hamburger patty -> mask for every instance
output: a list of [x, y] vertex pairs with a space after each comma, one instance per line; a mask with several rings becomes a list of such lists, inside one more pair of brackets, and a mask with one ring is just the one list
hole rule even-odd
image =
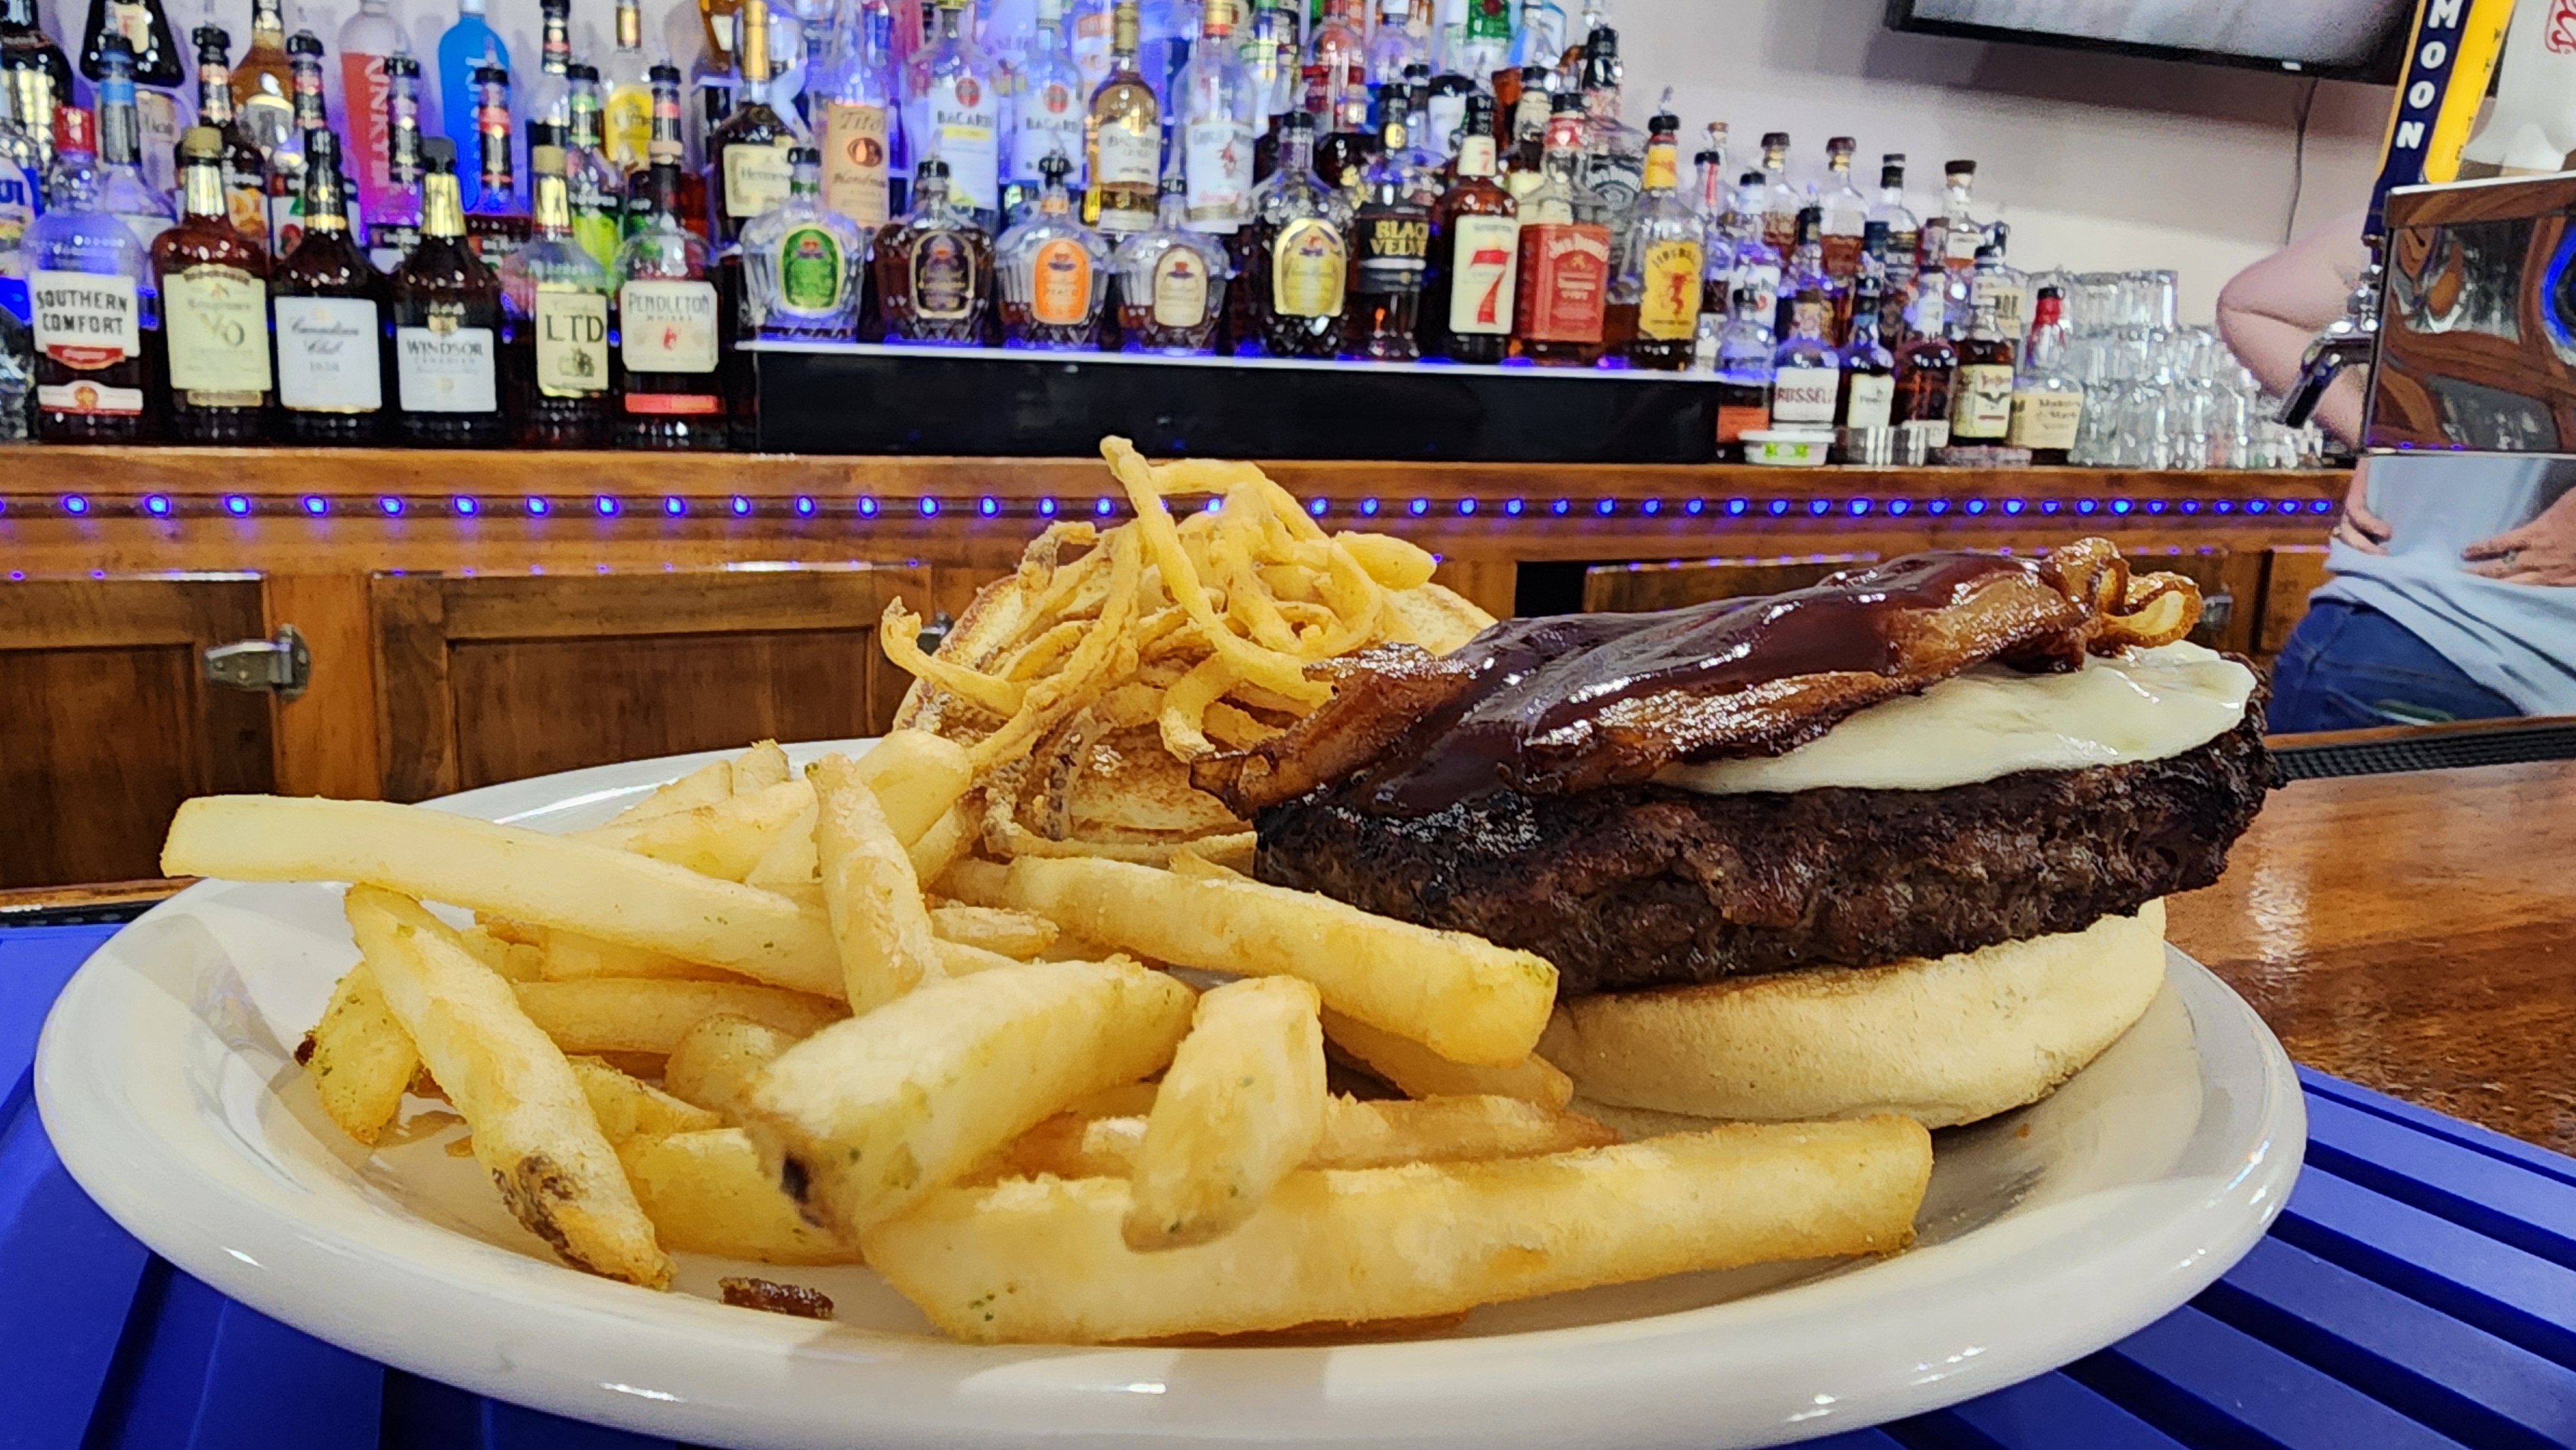
[[1465, 931], [1542, 955], [1559, 967], [1561, 995], [1684, 984], [1812, 966], [1870, 966], [2074, 930], [2168, 894], [2211, 884], [2275, 780], [2256, 705], [2236, 730], [2170, 759], [2066, 771], [2030, 771], [1937, 791], [1843, 789], [1710, 796], [1644, 783], [1542, 798], [1501, 790], [1416, 818], [1363, 813], [1326, 788], [1259, 813], [1258, 878], [1424, 925]]

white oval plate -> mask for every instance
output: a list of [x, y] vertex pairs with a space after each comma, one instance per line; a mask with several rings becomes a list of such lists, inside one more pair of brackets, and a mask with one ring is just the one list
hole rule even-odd
[[[1326, 1347], [1194, 1349], [963, 1346], [944, 1341], [867, 1269], [766, 1269], [682, 1254], [678, 1293], [659, 1294], [565, 1269], [508, 1218], [470, 1160], [444, 1151], [451, 1129], [369, 1154], [329, 1127], [289, 1053], [354, 955], [335, 886], [206, 882], [180, 893], [116, 935], [76, 975], [51, 1013], [39, 1050], [36, 1093], [45, 1126], [72, 1175], [129, 1231], [178, 1266], [264, 1313], [372, 1358], [491, 1396], [684, 1441], [742, 1447], [971, 1447], [1082, 1440], [1184, 1446], [1234, 1441], [1424, 1447], [1744, 1446], [1834, 1433], [1958, 1402], [2078, 1358], [2141, 1328], [2192, 1297], [2253, 1246], [2286, 1198], [2304, 1149], [2304, 1106], [2289, 1060], [2250, 1009], [2209, 972], [2174, 951], [2166, 989], [2136, 1029], [2043, 1104], [1940, 1136], [1917, 1248], [1884, 1263], [1791, 1265], [1675, 1278], [1483, 1309], [1443, 1339]], [[587, 826], [714, 754], [603, 767], [466, 792], [444, 806], [552, 830]], [[713, 1303], [714, 1278], [737, 1271], [812, 1284], [837, 1300], [838, 1322], [818, 1324]]]

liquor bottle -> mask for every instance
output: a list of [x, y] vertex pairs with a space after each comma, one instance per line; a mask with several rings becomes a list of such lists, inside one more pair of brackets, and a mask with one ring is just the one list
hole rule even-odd
[[167, 194], [176, 184], [172, 162], [177, 148], [179, 106], [173, 89], [185, 83], [187, 62], [158, 0], [91, 0], [83, 33], [80, 71], [94, 83], [104, 79], [100, 42], [109, 35], [119, 36], [127, 42], [136, 92], [138, 135], [138, 169], [151, 190]]
[[[1431, 121], [1435, 142], [1445, 128], [1450, 140], [1445, 154], [1455, 155], [1455, 130], [1463, 121], [1465, 96], [1489, 88], [1495, 75], [1511, 64], [1512, 31], [1508, 0], [1467, 0], [1465, 22], [1434, 81]], [[1455, 96], [1456, 113], [1451, 115], [1443, 96]]]
[[[1586, 142], [1585, 179], [1602, 201], [1616, 256], [1624, 245], [1643, 184], [1645, 136], [1621, 119], [1621, 68], [1617, 31], [1605, 25], [1596, 29], [1586, 41], [1582, 89]], [[1659, 110], [1669, 112], [1672, 106], [1671, 88], [1666, 89]]]
[[140, 136], [133, 83], [128, 72], [129, 56], [123, 36], [113, 31], [100, 40], [101, 77], [98, 86], [97, 202], [101, 209], [124, 220], [146, 252], [162, 232], [176, 223], [168, 197], [150, 186], [138, 168]]
[[1763, 135], [1761, 168], [1764, 181], [1760, 211], [1763, 238], [1785, 255], [1794, 244], [1797, 214], [1807, 204], [1804, 193], [1790, 184], [1786, 171], [1790, 140], [1787, 132], [1770, 132]]
[[1865, 266], [1854, 281], [1855, 324], [1840, 354], [1841, 380], [1834, 420], [1845, 430], [1875, 430], [1890, 427], [1895, 392], [1894, 357], [1880, 341], [1875, 321], [1880, 309], [1883, 273], [1875, 266]]
[[2014, 390], [2014, 339], [2000, 328], [1992, 299], [1976, 303], [1967, 333], [1955, 344], [1957, 362], [1951, 393], [1950, 444], [1991, 444], [2003, 442], [2009, 431]]
[[1350, 357], [1389, 361], [1411, 361], [1421, 356], [1419, 332], [1434, 205], [1440, 198], [1437, 175], [1411, 146], [1406, 122], [1392, 91], [1381, 92], [1381, 151], [1363, 169], [1360, 199], [1351, 224], [1350, 274], [1342, 355]]
[[[1011, 172], [1014, 181], [1036, 188], [1043, 188], [1042, 162], [1050, 155], [1063, 154], [1071, 167], [1067, 185], [1078, 190], [1085, 186], [1087, 99], [1091, 93], [1066, 46], [1062, 33], [1064, 0], [1036, 0], [1033, 35], [1022, 66], [1022, 83], [1015, 111]], [[870, 227], [882, 223], [887, 215], [881, 197], [875, 216], [852, 218]], [[882, 193], [883, 163], [877, 172]]]
[[1042, 189], [1027, 218], [1003, 234], [994, 247], [994, 263], [1001, 285], [1001, 311], [1007, 346], [1091, 351], [1098, 343], [1100, 313], [1110, 273], [1111, 249], [1098, 232], [1080, 223], [1064, 183], [1071, 163], [1051, 154], [1041, 165]]
[[1109, 70], [1114, 28], [1114, 0], [1069, 0], [1066, 15], [1068, 45], [1071, 59], [1083, 79], [1078, 93], [1087, 98], [1106, 79]]
[[770, 92], [769, 9], [764, 0], [743, 0], [740, 16], [741, 99], [736, 109], [706, 139], [706, 187], [711, 205], [709, 239], [718, 248], [737, 239], [744, 224], [784, 201], [792, 173], [789, 152], [798, 139], [794, 128], [773, 105]]
[[604, 103], [604, 146], [608, 158], [621, 176], [645, 164], [651, 132], [652, 98], [648, 59], [644, 51], [639, 0], [618, 0], [615, 12], [615, 45], [603, 74], [607, 88]]
[[[906, 63], [904, 131], [917, 170], [919, 161], [935, 156], [943, 163], [947, 202], [966, 212], [988, 233], [999, 224], [998, 145], [1001, 130], [1000, 89], [993, 63], [962, 22], [965, 0], [938, 0], [937, 34]], [[1097, 166], [1091, 171], [1097, 187]]]
[[478, 202], [478, 179], [474, 174], [481, 152], [480, 112], [483, 90], [476, 71], [485, 65], [497, 65], [506, 73], [511, 61], [505, 40], [486, 21], [486, 0], [459, 0], [459, 16], [441, 35], [436, 46], [440, 132], [451, 142], [460, 161], [459, 187], [463, 204], [470, 207]]
[[502, 302], [501, 373], [511, 441], [520, 446], [569, 448], [605, 446], [609, 438], [611, 388], [608, 273], [574, 236], [563, 149], [541, 144], [531, 149], [534, 219], [531, 239], [504, 259], [498, 271]]
[[254, 0], [250, 44], [231, 75], [234, 111], [264, 155], [291, 138], [294, 131], [291, 70], [286, 52], [281, 0]]
[[654, 201], [643, 228], [628, 238], [619, 251], [617, 309], [623, 379], [615, 439], [620, 447], [665, 450], [721, 449], [727, 440], [726, 399], [719, 374], [720, 304], [716, 286], [709, 278], [707, 242], [683, 228], [670, 200], [678, 193], [678, 164], [656, 160], [644, 193]]
[[705, 238], [707, 225], [706, 182], [700, 172], [686, 166], [681, 93], [682, 79], [679, 69], [667, 63], [656, 63], [650, 71], [654, 108], [647, 164], [629, 172], [626, 181], [627, 206], [622, 231], [631, 238], [656, 215], [657, 200], [648, 193], [654, 167], [666, 161], [675, 168], [675, 192], [668, 200], [684, 227]]
[[1726, 261], [1728, 278], [1723, 295], [1730, 297], [1738, 286], [1753, 289], [1768, 308], [1766, 327], [1777, 322], [1777, 306], [1786, 267], [1786, 255], [1768, 242], [1761, 208], [1767, 184], [1762, 173], [1748, 170], [1739, 177], [1734, 208], [1729, 217], [1730, 251]]
[[1904, 154], [1890, 152], [1882, 158], [1879, 198], [1868, 214], [1868, 222], [1883, 225], [1887, 231], [1885, 293], [1881, 328], [1883, 337], [1901, 335], [1905, 302], [1912, 294], [1916, 277], [1920, 244], [1920, 221], [1906, 205], [1904, 189]]
[[519, 196], [513, 157], [514, 143], [508, 72], [502, 65], [487, 64], [475, 70], [478, 95], [477, 130], [479, 179], [475, 199], [467, 211], [466, 226], [475, 255], [488, 267], [492, 267], [530, 236], [530, 223]]
[[1499, 364], [1508, 354], [1518, 256], [1518, 205], [1494, 177], [1496, 147], [1490, 123], [1494, 100], [1481, 94], [1471, 97], [1463, 117], [1453, 181], [1433, 208], [1423, 334], [1424, 352], [1462, 363]]
[[1521, 0], [1519, 20], [1505, 61], [1489, 77], [1499, 108], [1498, 120], [1508, 122], [1524, 91], [1529, 68], [1552, 69], [1565, 46], [1561, 27], [1562, 13], [1544, 0]]
[[1850, 137], [1833, 137], [1829, 142], [1828, 171], [1820, 203], [1823, 264], [1828, 275], [1846, 284], [1857, 274], [1863, 230], [1868, 218], [1869, 203], [1853, 185], [1850, 171], [1856, 142]]
[[233, 226], [224, 192], [225, 139], [218, 130], [200, 125], [182, 139], [183, 216], [150, 249], [162, 307], [168, 397], [167, 436], [176, 442], [245, 443], [260, 440], [272, 382], [266, 284], [271, 265], [263, 247]]
[[385, 394], [382, 319], [386, 283], [357, 244], [347, 220], [337, 138], [326, 131], [307, 142], [303, 236], [294, 251], [277, 264], [273, 286], [279, 430], [284, 441], [307, 445], [344, 445], [371, 442], [378, 436]]
[[1243, 269], [1254, 337], [1271, 356], [1330, 358], [1338, 344], [1346, 301], [1349, 210], [1344, 194], [1319, 184], [1313, 171], [1314, 117], [1300, 110], [1282, 118], [1279, 169], [1254, 192], [1253, 222], [1242, 250], [1250, 265]]
[[389, 273], [419, 241], [422, 173], [421, 80], [419, 61], [405, 52], [385, 57], [386, 214], [369, 218], [364, 231], [369, 253], [381, 271]]
[[1107, 232], [1122, 234], [1151, 226], [1155, 212], [1161, 136], [1160, 104], [1138, 67], [1138, 0], [1119, 0], [1115, 13], [1111, 73], [1090, 98], [1086, 123], [1086, 147], [1090, 184], [1083, 197], [1082, 217]]
[[1729, 128], [1726, 122], [1712, 121], [1706, 124], [1703, 142], [1693, 159], [1696, 173], [1695, 210], [1702, 220], [1704, 232], [1713, 244], [1719, 226], [1731, 205], [1726, 174], [1728, 156]]
[[403, 31], [390, 12], [388, 0], [360, 0], [360, 8], [339, 30], [343, 115], [348, 138], [348, 167], [363, 214], [369, 219], [387, 215], [398, 205], [390, 168], [389, 87], [385, 66], [388, 58], [408, 51]]
[[1825, 267], [1821, 232], [1821, 206], [1810, 205], [1802, 209], [1796, 221], [1794, 244], [1782, 270], [1777, 329], [1784, 337], [1789, 330], [1789, 308], [1798, 294], [1812, 290], [1827, 299], [1829, 321], [1848, 312], [1849, 282], [1833, 276]]
[[992, 296], [993, 251], [990, 238], [973, 213], [951, 198], [947, 163], [931, 156], [917, 164], [910, 212], [881, 229], [875, 242], [873, 266], [888, 342], [979, 343]]
[[148, 408], [160, 338], [158, 302], [146, 251], [126, 221], [101, 209], [92, 124], [87, 111], [65, 104], [55, 110], [55, 155], [48, 209], [28, 228], [25, 254], [32, 311], [38, 437], [57, 442], [124, 442], [149, 437], [160, 408]]
[[443, 137], [425, 141], [423, 239], [391, 276], [387, 325], [394, 356], [396, 437], [414, 446], [490, 447], [505, 442], [507, 429], [499, 398], [497, 354], [501, 320], [500, 288], [496, 274], [468, 245], [466, 219], [459, 194], [454, 146]]
[[812, 147], [797, 147], [790, 157], [793, 167], [789, 196], [779, 208], [764, 214], [746, 228], [741, 242], [751, 297], [745, 320], [760, 338], [847, 341], [856, 338], [869, 238], [850, 219], [824, 205], [821, 155]]
[[570, 128], [570, 82], [571, 46], [569, 32], [570, 0], [541, 0], [540, 65], [524, 93], [524, 114], [532, 121], [543, 121], [556, 127], [558, 136]]
[[701, 24], [702, 49], [693, 66], [693, 79], [703, 88], [706, 82], [736, 75], [736, 45], [740, 16], [740, 0], [696, 0]]
[[0, 77], [8, 84], [14, 117], [37, 147], [40, 164], [50, 164], [53, 152], [53, 113], [72, 100], [71, 70], [67, 57], [40, 25], [36, 0], [0, 0]]
[[1553, 98], [1542, 183], [1520, 201], [1519, 253], [1513, 355], [1541, 364], [1589, 366], [1601, 355], [1610, 272], [1610, 234], [1603, 205], [1582, 176], [1584, 149], [1582, 98], [1569, 92]]
[[621, 237], [624, 174], [605, 158], [602, 148], [603, 105], [597, 68], [579, 61], [568, 65], [570, 126], [564, 140], [567, 199], [574, 238], [604, 269], [613, 265]]
[[1112, 267], [1119, 284], [1119, 322], [1125, 350], [1179, 355], [1208, 353], [1226, 309], [1227, 255], [1218, 243], [1188, 225], [1186, 181], [1174, 174], [1163, 181], [1156, 226], [1122, 239], [1112, 256]]
[[1948, 441], [1954, 376], [1960, 356], [1945, 332], [1946, 304], [1938, 292], [1916, 295], [1906, 311], [1906, 340], [1896, 350], [1896, 393], [1894, 416], [1900, 428], [1922, 434], [1926, 449], [1941, 447]]
[[265, 244], [268, 236], [264, 170], [262, 155], [233, 110], [229, 80], [228, 35], [219, 26], [198, 26], [191, 37], [197, 47], [198, 69], [197, 107], [200, 125], [216, 130], [222, 145], [221, 178], [229, 219], [243, 234]]
[[1401, 83], [1407, 66], [1428, 61], [1427, 35], [1416, 34], [1413, 29], [1411, 0], [1378, 0], [1376, 20], [1364, 51], [1366, 81], [1373, 89]]
[[2040, 288], [2033, 310], [2033, 321], [2024, 351], [2024, 364], [2014, 383], [2007, 442], [2030, 449], [2034, 465], [2065, 464], [2080, 429], [2086, 397], [2084, 387], [2068, 366], [2069, 329], [2063, 318], [2063, 293], [2057, 286]]
[[1770, 427], [1773, 358], [1776, 350], [1768, 301], [1750, 288], [1739, 288], [1731, 295], [1728, 319], [1717, 340], [1715, 364], [1717, 395], [1717, 440], [1721, 459], [1742, 461], [1744, 434]]
[[328, 128], [325, 107], [323, 49], [318, 37], [300, 30], [287, 39], [293, 124], [288, 139], [269, 152], [266, 186], [270, 249], [275, 256], [289, 252], [299, 237], [305, 143], [312, 132]]
[[1699, 217], [1678, 193], [1678, 118], [1670, 109], [1668, 91], [1666, 103], [1649, 122], [1642, 193], [1609, 300], [1604, 332], [1624, 342], [1624, 353], [1631, 366], [1676, 372], [1689, 368], [1703, 300], [1705, 237]]
[[1965, 273], [1973, 268], [1975, 250], [1985, 239], [1973, 216], [1971, 194], [1976, 167], [1973, 160], [1953, 160], [1945, 163], [1945, 191], [1941, 213], [1924, 220], [1919, 231], [1917, 263], [1918, 275], [1936, 279], [1944, 270]]
[[[44, 207], [43, 168], [38, 147], [12, 109], [16, 98], [6, 84], [0, 84], [0, 308], [15, 317], [11, 343], [19, 343], [29, 319], [23, 261], [19, 254], [27, 228]], [[8, 416], [0, 415], [0, 437], [11, 423]], [[23, 407], [15, 420], [23, 424]]]
[[1206, 0], [1200, 39], [1174, 85], [1179, 111], [1179, 168], [1184, 178], [1188, 225], [1205, 232], [1229, 235], [1249, 222], [1253, 179], [1256, 128], [1260, 123], [1260, 101], [1242, 67], [1233, 40], [1234, 0]]
[[1989, 241], [1977, 250], [1969, 278], [1969, 301], [1971, 312], [1976, 305], [1992, 304], [1997, 328], [2007, 338], [2019, 340], [2029, 325], [2025, 309], [2028, 298], [2027, 278], [2004, 261], [2010, 228], [1999, 220], [1988, 227]]
[[1823, 333], [1830, 311], [1822, 293], [1809, 288], [1796, 294], [1789, 311], [1790, 325], [1774, 347], [1771, 419], [1774, 428], [1829, 430], [1834, 424], [1842, 371], [1841, 358]]
[[[897, 94], [886, 48], [892, 17], [882, 10], [853, 4], [839, 42], [844, 52], [821, 98], [825, 118], [818, 128], [823, 142], [823, 204], [870, 234], [894, 213], [892, 183]], [[1034, 99], [1050, 107], [1060, 102], [1074, 131], [1069, 150], [1079, 151], [1080, 103], [1069, 79], [1071, 63], [1060, 56], [1044, 66], [1048, 75], [1062, 70], [1064, 75], [1041, 83], [1034, 58], [1031, 85], [1044, 93]], [[1020, 113], [1024, 128], [1032, 106], [1024, 105]], [[1045, 87], [1063, 88], [1061, 98]], [[1062, 0], [1041, 0], [1041, 5], [1060, 4]]]
[[1328, 183], [1338, 184], [1344, 171], [1360, 166], [1376, 134], [1367, 126], [1368, 104], [1366, 41], [1353, 9], [1358, 0], [1322, 0], [1321, 14], [1310, 40], [1304, 70], [1305, 107], [1318, 117], [1318, 133], [1314, 149], [1315, 169]]

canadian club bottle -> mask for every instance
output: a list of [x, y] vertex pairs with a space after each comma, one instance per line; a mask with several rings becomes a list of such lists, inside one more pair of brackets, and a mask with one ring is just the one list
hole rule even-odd
[[307, 140], [304, 229], [296, 248], [277, 265], [273, 291], [280, 432], [288, 442], [311, 445], [341, 445], [373, 442], [378, 436], [385, 394], [380, 313], [386, 285], [350, 231], [336, 135], [324, 131]]
[[1601, 355], [1610, 271], [1610, 234], [1600, 197], [1580, 176], [1584, 153], [1582, 99], [1568, 92], [1554, 97], [1548, 128], [1542, 180], [1521, 202], [1520, 250], [1514, 345], [1517, 355], [1542, 364], [1589, 366]]
[[1424, 352], [1464, 363], [1498, 364], [1507, 356], [1514, 311], [1518, 242], [1517, 203], [1494, 178], [1497, 150], [1492, 130], [1493, 99], [1479, 94], [1468, 96], [1451, 186], [1434, 206], [1423, 332]]
[[680, 176], [675, 162], [655, 161], [649, 179], [653, 210], [645, 226], [623, 242], [618, 255], [618, 326], [624, 379], [615, 436], [620, 447], [665, 450], [723, 449], [728, 436], [726, 398], [719, 370], [722, 323], [717, 286], [710, 278], [706, 242], [683, 227], [677, 214]]
[[498, 340], [502, 321], [498, 277], [469, 248], [456, 175], [453, 143], [442, 137], [425, 140], [423, 239], [392, 275], [389, 326], [394, 354], [396, 384], [396, 428], [401, 442], [423, 446], [488, 447], [505, 442], [506, 428], [498, 391]]
[[191, 128], [181, 140], [183, 218], [154, 241], [151, 255], [160, 290], [170, 404], [168, 436], [176, 442], [242, 443], [260, 440], [272, 378], [266, 288], [270, 260], [261, 244], [242, 235], [230, 220], [223, 189], [224, 136], [209, 126]]
[[1381, 131], [1382, 150], [1367, 162], [1352, 227], [1351, 270], [1344, 353], [1351, 357], [1408, 362], [1421, 356], [1417, 337], [1431, 232], [1431, 202], [1436, 199], [1436, 179], [1412, 159], [1401, 104], [1387, 104]]
[[599, 447], [609, 442], [611, 379], [606, 272], [573, 237], [563, 148], [541, 145], [530, 150], [535, 225], [531, 240], [505, 258], [499, 270], [504, 304], [503, 376], [513, 444], [538, 447]]
[[1254, 224], [1244, 235], [1249, 266], [1246, 279], [1256, 338], [1271, 356], [1325, 358], [1333, 356], [1341, 334], [1347, 287], [1346, 227], [1350, 218], [1343, 194], [1320, 186], [1313, 173], [1314, 119], [1309, 113], [1291, 112], [1283, 117], [1278, 169], [1256, 191], [1253, 202]]

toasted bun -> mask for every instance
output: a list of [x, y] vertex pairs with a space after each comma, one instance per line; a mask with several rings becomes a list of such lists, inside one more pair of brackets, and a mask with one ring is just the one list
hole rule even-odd
[[2165, 980], [2164, 904], [2152, 900], [2131, 916], [2105, 916], [2083, 931], [2015, 941], [1959, 954], [1868, 969], [1815, 969], [1690, 987], [1590, 996], [1559, 1003], [1538, 1051], [1573, 1078], [1581, 1095], [1606, 1105], [1704, 1117], [1764, 1121], [1846, 1118], [1893, 1110], [1933, 1128], [1969, 1122], [2038, 1100], [2095, 1058], [2142, 1016]]

